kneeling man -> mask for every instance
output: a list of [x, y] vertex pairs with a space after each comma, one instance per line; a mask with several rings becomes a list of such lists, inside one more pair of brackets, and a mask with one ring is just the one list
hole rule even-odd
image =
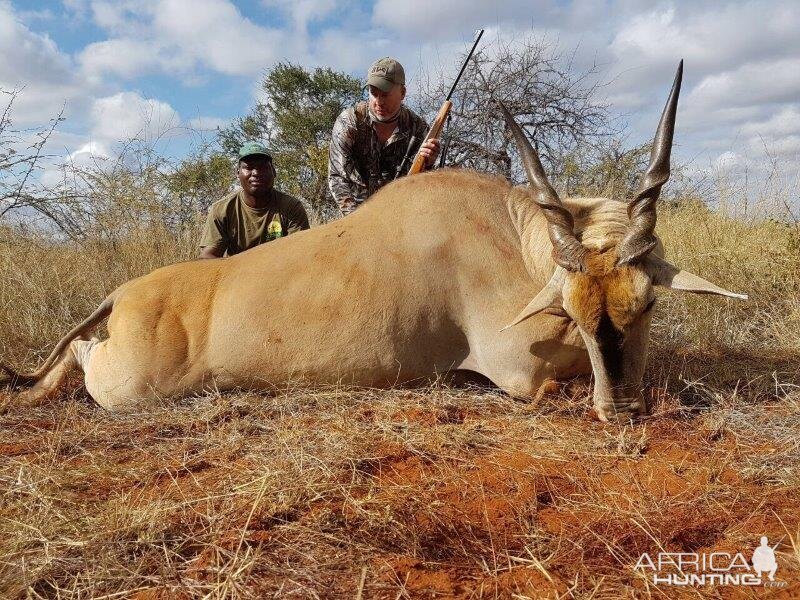
[[271, 241], [297, 231], [309, 228], [308, 216], [302, 204], [298, 199], [274, 189], [276, 173], [271, 156], [266, 147], [259, 143], [249, 142], [240, 147], [237, 173], [241, 188], [211, 205], [201, 238], [199, 258], [218, 258], [224, 255], [231, 256], [263, 243]]

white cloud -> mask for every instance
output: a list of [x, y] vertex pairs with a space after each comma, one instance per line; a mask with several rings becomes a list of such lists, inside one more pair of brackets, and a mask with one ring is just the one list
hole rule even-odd
[[800, 108], [796, 105], [790, 105], [764, 119], [745, 123], [741, 128], [741, 132], [747, 139], [747, 145], [752, 152], [765, 153], [772, 156], [791, 157], [800, 157]]
[[234, 75], [250, 75], [257, 73], [280, 56], [280, 52], [291, 48], [291, 39], [282, 32], [262, 27], [243, 17], [233, 5], [223, 0], [163, 0], [158, 4], [153, 23], [158, 36], [179, 47], [181, 52], [219, 72]]
[[726, 151], [718, 156], [713, 163], [713, 167], [720, 172], [729, 172], [748, 165], [744, 156], [732, 151]]
[[95, 100], [91, 109], [91, 132], [94, 139], [101, 143], [109, 144], [130, 138], [134, 138], [151, 141], [175, 130], [181, 121], [178, 114], [169, 104], [153, 99], [147, 99], [134, 92], [122, 92], [114, 95]]
[[166, 147], [163, 143], [184, 135], [185, 131], [179, 127], [180, 121], [178, 114], [169, 104], [153, 99], [147, 99], [134, 92], [122, 92], [114, 95], [95, 99], [88, 112], [88, 131], [80, 135], [56, 132], [51, 140], [49, 155], [40, 166], [44, 169], [38, 179], [44, 186], [58, 186], [71, 172], [72, 168], [103, 166], [109, 158], [118, 156], [120, 148], [119, 142], [135, 139], [151, 144], [160, 144], [161, 151]]
[[605, 102], [619, 110], [624, 110], [640, 108], [643, 104], [645, 100], [642, 94], [637, 92], [621, 92], [607, 97]]
[[660, 58], [666, 54], [674, 57], [677, 48], [682, 55], [692, 53], [692, 49], [684, 45], [688, 42], [693, 45], [697, 42], [686, 39], [681, 30], [674, 21], [675, 13], [674, 7], [637, 16], [617, 33], [611, 45], [613, 52], [619, 56], [634, 54], [644, 61], [652, 62], [654, 58]]
[[794, 58], [748, 63], [735, 70], [712, 75], [705, 78], [692, 90], [687, 100], [700, 109], [711, 107], [742, 107], [795, 100], [800, 94], [800, 56]]
[[79, 60], [84, 71], [88, 77], [101, 81], [104, 74], [111, 74], [126, 78], [132, 78], [141, 74], [158, 69], [161, 65], [156, 49], [153, 44], [145, 41], [122, 38], [118, 38], [94, 43], [87, 45], [80, 54]]
[[261, 4], [268, 9], [275, 9], [288, 15], [292, 23], [294, 32], [304, 36], [307, 32], [308, 24], [314, 21], [319, 21], [325, 18], [337, 7], [337, 3], [332, 0], [262, 0]]
[[152, 0], [91, 0], [92, 19], [101, 28], [112, 33], [129, 36], [134, 35], [142, 35], [146, 30], [146, 22], [157, 8], [157, 3]]
[[[329, 63], [334, 61], [337, 69], [356, 74], [360, 77], [364, 77], [369, 64], [379, 57], [389, 53], [389, 48], [383, 47], [376, 51], [375, 44], [365, 44], [363, 40], [347, 32], [335, 30], [323, 32], [314, 42], [314, 54], [322, 64]], [[367, 56], [367, 52], [373, 53]]]
[[15, 102], [13, 117], [18, 124], [40, 123], [57, 115], [67, 101], [78, 105], [87, 88], [76, 74], [71, 58], [61, 52], [49, 36], [35, 33], [20, 22], [9, 2], [0, 0], [0, 88], [7, 90], [24, 88]]
[[88, 4], [89, 0], [62, 0], [63, 5], [69, 14], [70, 13], [83, 17], [88, 9]]
[[749, 148], [755, 153], [760, 151], [770, 156], [791, 157], [796, 157], [800, 158], [800, 135], [794, 134], [793, 135], [779, 136], [768, 138], [758, 136], [750, 140]]
[[205, 67], [226, 75], [257, 75], [273, 62], [294, 54], [296, 46], [294, 39], [288, 32], [260, 26], [242, 15], [235, 5], [226, 0], [153, 0], [146, 2], [116, 2], [96, 1], [92, 3], [94, 21], [100, 27], [117, 36], [88, 46], [81, 55], [81, 64], [88, 74], [98, 76], [107, 73], [130, 78], [149, 72], [156, 71], [190, 77], [195, 69]]
[[[611, 96], [629, 92], [639, 95], [642, 109], [652, 110], [662, 95], [658, 91], [668, 84], [668, 73], [673, 72], [679, 59], [685, 58], [684, 91], [681, 103], [687, 114], [681, 117], [687, 124], [736, 123], [759, 116], [764, 110], [752, 110], [753, 106], [785, 101], [796, 92], [795, 72], [800, 51], [800, 13], [793, 2], [756, 0], [736, 3], [701, 3], [673, 2], [609, 23], [614, 32], [610, 45], [610, 71], [617, 74], [610, 87]], [[739, 115], [731, 109], [741, 109], [745, 109]]]
[[699, 5], [695, 8], [683, 3], [664, 5], [651, 11], [633, 16], [628, 22], [622, 21], [611, 45], [612, 51], [621, 61], [631, 64], [655, 66], [672, 64], [682, 57], [697, 72], [733, 68], [745, 61], [757, 61], [768, 56], [792, 56], [800, 46], [795, 36], [800, 23], [800, 16], [794, 3], [784, 1], [756, 2]]
[[111, 155], [109, 150], [105, 144], [95, 141], [91, 141], [81, 146], [75, 151], [69, 154], [69, 159], [74, 161], [79, 160], [84, 157], [97, 158], [106, 158]]
[[776, 136], [780, 136], [800, 133], [800, 108], [796, 105], [791, 105], [772, 115], [768, 119], [757, 122], [750, 122], [745, 124], [742, 128], [742, 132], [749, 135]]
[[400, 2], [393, 0], [377, 0], [373, 9], [373, 24], [415, 39], [445, 39], [462, 38], [466, 41], [471, 38], [474, 30], [503, 24], [526, 29], [536, 26], [549, 25], [564, 15], [557, 3], [546, 0], [507, 0], [503, 2], [495, 3], [482, 0], [440, 0], [434, 3], [427, 0], [407, 0]]
[[70, 152], [64, 157], [57, 157], [53, 160], [45, 161], [44, 168], [39, 178], [40, 183], [46, 187], [55, 187], [64, 182], [66, 178], [70, 177], [72, 167], [87, 167], [99, 164], [111, 156], [111, 152], [105, 144], [95, 141], [90, 141], [79, 146], [77, 150]]

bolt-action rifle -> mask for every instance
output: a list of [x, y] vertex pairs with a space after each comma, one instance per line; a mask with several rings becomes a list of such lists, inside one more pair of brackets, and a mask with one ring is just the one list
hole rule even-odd
[[[478, 33], [473, 45], [462, 66], [448, 94], [423, 142], [429, 139], [434, 139], [439, 138], [446, 119], [448, 118], [452, 105], [451, 98], [459, 81], [463, 74], [483, 34], [484, 30], [482, 28]], [[424, 170], [425, 164], [425, 157], [418, 152], [409, 171], [409, 175], [416, 174]]]

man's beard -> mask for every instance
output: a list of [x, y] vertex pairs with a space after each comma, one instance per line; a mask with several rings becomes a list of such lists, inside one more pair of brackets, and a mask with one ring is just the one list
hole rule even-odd
[[381, 118], [376, 115], [370, 107], [369, 112], [372, 120], [382, 123], [390, 123], [394, 122], [398, 120], [399, 116], [402, 106], [397, 109], [397, 110], [394, 114], [389, 117]]

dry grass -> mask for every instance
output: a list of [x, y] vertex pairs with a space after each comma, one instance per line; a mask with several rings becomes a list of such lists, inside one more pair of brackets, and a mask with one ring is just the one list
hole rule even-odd
[[188, 232], [179, 240], [166, 230], [146, 230], [138, 232], [121, 242], [113, 239], [75, 244], [54, 243], [52, 239], [43, 234], [22, 236], [9, 229], [0, 228], [0, 344], [1, 360], [31, 367], [51, 350], [53, 345], [65, 332], [92, 312], [108, 293], [124, 282], [165, 265], [195, 258], [197, 254], [196, 233]]
[[[761, 535], [782, 540], [779, 579], [791, 583], [783, 592], [800, 593], [800, 569], [796, 555], [800, 490], [797, 395], [758, 407], [734, 401], [694, 417], [675, 409], [673, 397], [658, 404], [657, 415], [637, 427], [605, 426], [585, 418], [584, 389], [553, 398], [538, 408], [494, 393], [438, 388], [398, 391], [288, 389], [269, 397], [246, 394], [213, 395], [150, 407], [122, 417], [94, 409], [79, 397], [30, 410], [8, 409], [2, 419], [0, 485], [3, 494], [0, 583], [7, 597], [190, 597], [354, 597], [363, 576], [363, 597], [665, 597], [665, 592], [631, 570], [642, 552], [714, 550], [751, 553]], [[704, 590], [704, 597], [729, 597], [735, 590]], [[762, 588], [741, 592], [743, 597], [762, 597]]]
[[770, 219], [736, 218], [709, 211], [700, 204], [688, 203], [674, 210], [664, 209], [659, 213], [657, 231], [664, 242], [667, 257], [676, 264], [733, 291], [749, 293], [749, 302], [721, 301], [690, 294], [669, 294], [668, 310], [660, 310], [655, 339], [673, 339], [699, 346], [721, 346], [759, 351], [779, 347], [788, 351], [800, 351], [800, 229], [797, 225]]
[[[438, 385], [422, 390], [282, 389], [271, 395], [237, 393], [167, 401], [121, 416], [96, 409], [78, 386], [49, 404], [30, 408], [0, 394], [0, 596], [39, 598], [449, 598], [797, 597], [800, 593], [800, 382], [798, 375], [798, 249], [796, 229], [773, 222], [731, 219], [689, 205], [660, 215], [659, 230], [674, 261], [730, 289], [751, 293], [751, 303], [661, 293], [647, 379], [655, 405], [654, 416], [635, 426], [604, 425], [589, 419], [586, 382], [572, 382], [536, 407], [487, 390], [457, 390]], [[194, 247], [151, 232], [138, 243], [67, 248], [36, 240], [8, 237], [0, 243], [0, 350], [3, 360], [32, 367], [64, 331], [86, 315], [116, 284], [156, 266], [193, 256]], [[762, 534], [777, 543], [781, 589], [712, 587], [679, 590], [656, 585], [632, 568], [643, 551], [741, 551], [749, 559]]]

